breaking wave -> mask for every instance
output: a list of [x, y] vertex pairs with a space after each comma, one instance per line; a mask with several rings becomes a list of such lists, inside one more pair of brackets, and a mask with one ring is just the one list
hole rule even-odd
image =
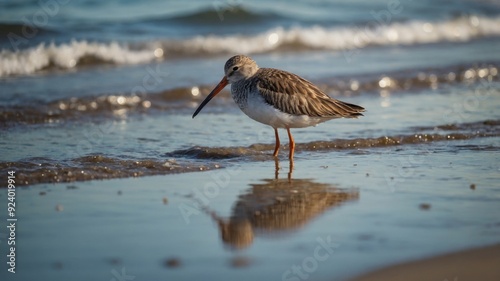
[[370, 46], [405, 45], [412, 45], [443, 42], [465, 42], [476, 38], [500, 35], [500, 31], [497, 27], [500, 23], [500, 17], [494, 18], [472, 16], [468, 17], [462, 17], [446, 21], [436, 22], [414, 21], [395, 23], [388, 25], [374, 25], [339, 27], [326, 28], [321, 26], [305, 27], [297, 27], [289, 29], [277, 28], [255, 35], [207, 36], [200, 36], [182, 41], [173, 42], [169, 41], [161, 42], [161, 48], [167, 53], [192, 54], [244, 53], [249, 54], [276, 51], [289, 51], [322, 49], [338, 51], [364, 48]]
[[63, 69], [68, 69], [88, 64], [104, 64], [108, 63], [117, 64], [134, 64], [145, 63], [151, 61], [155, 58], [155, 53], [146, 49], [138, 50], [132, 50], [128, 46], [119, 44], [115, 42], [111, 43], [92, 43], [85, 41], [73, 41], [67, 44], [58, 45], [52, 44], [48, 45], [42, 44], [36, 47], [20, 51], [14, 51], [2, 50], [0, 53], [0, 77], [15, 75], [26, 75], [34, 73], [38, 71], [52, 67]]
[[337, 51], [355, 50], [372, 46], [413, 45], [444, 42], [466, 42], [478, 38], [500, 36], [500, 17], [467, 16], [444, 21], [433, 22], [419, 21], [397, 22], [387, 25], [348, 26], [327, 28], [322, 26], [285, 28], [274, 28], [261, 33], [250, 35], [237, 34], [233, 35], [208, 35], [176, 40], [164, 39], [131, 44], [112, 42], [89, 42], [85, 40], [75, 41], [59, 45], [53, 44], [43, 44], [27, 49], [14, 51], [5, 49], [0, 51], [0, 77], [4, 77], [16, 75], [29, 75], [48, 68], [69, 69], [84, 65], [95, 64], [113, 64], [118, 65], [146, 63], [156, 60], [184, 57], [242, 53], [249, 54], [282, 51], [296, 51], [321, 49]]

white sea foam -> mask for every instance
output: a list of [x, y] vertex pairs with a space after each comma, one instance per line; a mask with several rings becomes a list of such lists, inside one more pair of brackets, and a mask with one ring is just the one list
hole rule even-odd
[[51, 44], [47, 46], [43, 44], [33, 48], [19, 51], [14, 51], [2, 50], [0, 53], [0, 77], [12, 75], [24, 75], [31, 74], [52, 65], [59, 68], [68, 69], [77, 66], [82, 58], [92, 58], [98, 62], [120, 64], [135, 64], [148, 62], [156, 58], [154, 50], [131, 50], [127, 47], [114, 42], [110, 43], [92, 43], [85, 41], [73, 41], [67, 44], [57, 45]]
[[307, 27], [297, 27], [289, 29], [275, 28], [259, 34], [253, 35], [199, 36], [183, 40], [169, 40], [145, 42], [139, 47], [133, 49], [126, 45], [115, 43], [92, 43], [85, 41], [73, 41], [67, 44], [57, 45], [40, 45], [36, 47], [15, 52], [6, 50], [0, 51], [0, 77], [12, 75], [27, 75], [50, 66], [66, 69], [72, 68], [81, 64], [84, 58], [91, 58], [97, 63], [132, 64], [145, 63], [160, 58], [178, 57], [196, 55], [203, 55], [243, 53], [247, 54], [286, 50], [321, 49], [337, 51], [347, 51], [361, 49], [370, 46], [411, 45], [444, 42], [464, 42], [483, 37], [494, 36], [500, 36], [500, 17], [492, 18], [477, 16], [467, 16], [444, 21], [434, 22], [419, 21], [397, 22], [387, 25], [378, 25], [374, 22], [364, 25], [328, 28], [319, 26]]
[[437, 22], [411, 21], [402, 23], [398, 22], [388, 25], [376, 25], [374, 21], [370, 24], [346, 27], [326, 28], [319, 26], [305, 28], [301, 27], [292, 28], [287, 30], [280, 28], [273, 29], [263, 33], [252, 36], [212, 36], [198, 37], [174, 44], [164, 43], [165, 49], [182, 49], [186, 52], [223, 53], [260, 53], [283, 49], [324, 49], [336, 51], [358, 49], [376, 45], [380, 46], [389, 45], [410, 45], [443, 42], [465, 42], [475, 38], [500, 35], [500, 17], [494, 18], [472, 16], [456, 18], [452, 20]]

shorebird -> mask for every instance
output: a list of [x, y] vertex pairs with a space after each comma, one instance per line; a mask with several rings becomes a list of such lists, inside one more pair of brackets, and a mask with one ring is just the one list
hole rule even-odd
[[237, 55], [232, 57], [225, 63], [224, 70], [225, 75], [219, 83], [198, 107], [191, 118], [194, 118], [210, 100], [216, 96], [226, 85], [231, 84], [231, 90], [232, 98], [243, 112], [251, 119], [270, 126], [274, 128], [276, 141], [273, 156], [277, 158], [280, 146], [278, 128], [286, 128], [289, 139], [289, 159], [293, 160], [295, 145], [290, 129], [308, 127], [336, 118], [358, 118], [366, 110], [360, 106], [340, 101], [330, 97], [309, 81], [295, 74], [282, 70], [270, 68], [259, 68], [255, 61], [246, 55]]

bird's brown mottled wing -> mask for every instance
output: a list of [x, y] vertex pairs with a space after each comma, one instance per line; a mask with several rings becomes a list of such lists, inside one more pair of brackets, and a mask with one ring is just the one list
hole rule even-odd
[[267, 103], [284, 112], [295, 115], [307, 115], [313, 117], [340, 118], [340, 117], [351, 118], [356, 118], [363, 115], [360, 113], [366, 110], [362, 107], [347, 103], [331, 98], [320, 90], [310, 82], [292, 73], [280, 70], [269, 68], [261, 68], [254, 79], [257, 79], [257, 89], [264, 98]]

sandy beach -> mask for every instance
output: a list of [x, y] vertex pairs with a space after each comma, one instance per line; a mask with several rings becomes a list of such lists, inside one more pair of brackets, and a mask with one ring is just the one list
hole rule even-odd
[[[316, 153], [314, 159], [303, 159], [300, 154], [290, 175], [289, 162], [283, 159], [276, 164], [272, 159], [223, 168], [212, 171], [147, 177], [40, 185], [17, 188], [18, 217], [17, 254], [22, 265], [33, 270], [25, 270], [20, 267], [12, 280], [28, 280], [37, 277], [47, 280], [61, 280], [69, 277], [74, 280], [111, 279], [123, 270], [129, 275], [145, 280], [168, 279], [183, 280], [224, 278], [247, 280], [284, 280], [308, 276], [314, 280], [348, 280], [361, 273], [415, 260], [430, 258], [429, 262], [418, 262], [410, 268], [431, 264], [429, 274], [438, 267], [444, 275], [440, 280], [462, 279], [491, 264], [478, 261], [457, 268], [455, 254], [436, 264], [432, 257], [462, 249], [490, 245], [497, 242], [498, 187], [494, 185], [496, 171], [458, 175], [456, 171], [472, 171], [495, 159], [496, 155], [486, 152], [477, 157], [477, 151], [462, 152], [462, 157], [445, 158], [439, 154], [426, 154], [420, 164], [412, 166], [413, 174], [399, 179], [398, 185], [391, 185], [385, 175], [397, 172], [398, 167], [387, 168], [385, 158], [340, 151], [332, 153]], [[426, 146], [411, 146], [411, 155], [422, 154]], [[494, 257], [498, 250], [497, 246], [485, 251]], [[437, 175], [442, 178], [438, 189], [433, 184]], [[476, 254], [467, 255], [463, 263], [475, 258]], [[411, 270], [403, 265], [390, 270]], [[1, 198], [7, 198], [7, 190], [2, 189]], [[429, 273], [419, 268], [419, 277]], [[29, 233], [23, 229], [37, 229]], [[470, 183], [475, 183], [475, 189], [471, 189]], [[87, 271], [90, 263], [93, 270]]]
[[454, 253], [389, 267], [378, 271], [373, 272], [352, 280], [355, 281], [371, 281], [384, 280], [388, 281], [397, 280], [469, 280], [479, 280], [492, 281], [500, 279], [500, 270], [497, 265], [500, 264], [500, 245], [496, 244], [491, 246]]

